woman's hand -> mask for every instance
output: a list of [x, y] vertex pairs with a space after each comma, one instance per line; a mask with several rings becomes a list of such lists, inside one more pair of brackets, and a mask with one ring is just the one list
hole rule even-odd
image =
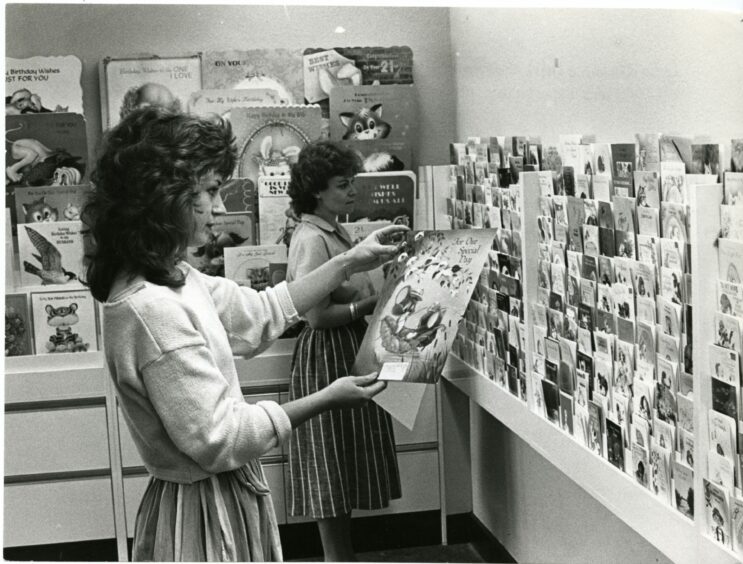
[[348, 376], [340, 378], [331, 383], [328, 387], [323, 390], [326, 395], [326, 400], [330, 409], [339, 408], [356, 407], [364, 405], [374, 396], [386, 388], [386, 382], [377, 380], [378, 374], [377, 372], [362, 376]]
[[366, 298], [364, 298], [356, 302], [356, 306], [358, 313], [359, 317], [364, 317], [373, 313], [377, 303], [378, 299], [378, 295], [373, 295]]
[[390, 225], [374, 232], [346, 253], [349, 260], [346, 270], [348, 274], [371, 270], [383, 264], [395, 256], [398, 251], [398, 243], [402, 241], [409, 228], [401, 225]]

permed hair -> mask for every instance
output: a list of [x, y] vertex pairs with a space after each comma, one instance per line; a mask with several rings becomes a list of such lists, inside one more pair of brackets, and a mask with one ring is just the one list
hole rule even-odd
[[291, 199], [291, 207], [294, 213], [298, 216], [304, 213], [312, 213], [317, 205], [316, 195], [328, 187], [328, 181], [335, 176], [354, 176], [362, 170], [362, 161], [357, 153], [341, 144], [330, 140], [323, 140], [308, 144], [300, 151], [297, 162], [291, 168], [291, 178], [288, 188], [288, 194]]
[[155, 284], [176, 287], [184, 285], [184, 275], [174, 264], [185, 253], [193, 226], [193, 187], [207, 172], [213, 172], [227, 179], [233, 171], [236, 161], [236, 152], [231, 127], [220, 119], [211, 121], [154, 107], [134, 111], [106, 134], [92, 179], [94, 186], [83, 209], [82, 218], [86, 228], [86, 282], [95, 298], [105, 302], [117, 274], [122, 271], [138, 275]]

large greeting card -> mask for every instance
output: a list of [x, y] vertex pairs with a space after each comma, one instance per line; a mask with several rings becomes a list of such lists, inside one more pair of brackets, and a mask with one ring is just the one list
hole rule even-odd
[[290, 165], [294, 163], [301, 149], [308, 143], [320, 138], [321, 130], [320, 108], [316, 106], [271, 106], [247, 108], [235, 108], [229, 113], [238, 151], [238, 160], [234, 176], [249, 179], [256, 183], [259, 175], [269, 176], [290, 174]]
[[416, 178], [414, 173], [407, 171], [401, 172], [373, 173], [363, 173], [356, 176], [354, 182], [357, 194], [353, 211], [346, 217], [341, 217], [340, 221], [350, 222], [363, 221], [370, 222], [384, 220], [403, 225], [413, 228], [413, 220], [415, 216], [415, 202]]
[[202, 89], [201, 70], [201, 55], [184, 57], [164, 58], [155, 57], [134, 59], [119, 59], [105, 58], [102, 64], [102, 76], [104, 100], [102, 100], [103, 124], [105, 128], [113, 126], [134, 109], [146, 106], [161, 106], [176, 111], [185, 110], [191, 94]]
[[86, 290], [40, 293], [31, 293], [34, 328], [34, 338], [36, 354], [87, 352], [98, 350], [96, 322], [96, 304], [90, 292]]
[[203, 54], [203, 89], [267, 90], [276, 91], [280, 104], [302, 104], [304, 96], [302, 78], [302, 50], [278, 49], [269, 49], [208, 51]]
[[398, 256], [393, 260], [368, 328], [352, 369], [352, 373], [363, 374], [379, 370], [381, 379], [423, 383], [435, 383], [439, 377], [458, 330], [458, 326], [477, 283], [495, 234], [493, 229], [434, 231], [409, 232]]
[[21, 281], [21, 286], [54, 285], [81, 286], [79, 280], [83, 271], [83, 240], [81, 232], [82, 226], [81, 221], [66, 221], [64, 222], [46, 222], [20, 225], [18, 231], [19, 254]]
[[82, 65], [80, 59], [73, 55], [48, 57], [38, 56], [22, 59], [6, 57], [5, 62], [6, 90], [6, 115], [34, 113], [65, 112], [83, 114], [83, 96], [81, 83]]

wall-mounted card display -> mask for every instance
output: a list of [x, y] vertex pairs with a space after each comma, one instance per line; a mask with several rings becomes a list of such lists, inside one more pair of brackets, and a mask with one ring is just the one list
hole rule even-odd
[[95, 301], [88, 290], [31, 293], [31, 300], [33, 320], [35, 350], [37, 354], [49, 354], [98, 351], [96, 309]]
[[28, 295], [24, 294], [6, 294], [5, 299], [5, 357], [30, 355], [33, 354], [32, 336], [33, 332], [31, 322]]
[[303, 103], [302, 50], [276, 48], [270, 49], [207, 51], [202, 55], [203, 88], [210, 90], [228, 90], [251, 91], [272, 91], [278, 98], [277, 104], [288, 105]]
[[81, 286], [80, 280], [83, 269], [83, 248], [82, 223], [78, 221], [46, 222], [20, 225], [18, 231], [20, 273], [22, 286], [52, 285]]
[[87, 166], [88, 152], [85, 121], [82, 115], [69, 113], [45, 113], [41, 114], [6, 115], [6, 206], [11, 208], [13, 225], [17, 223], [14, 195], [15, 188], [21, 186], [77, 185], [84, 183], [88, 174]]
[[102, 61], [101, 72], [101, 99], [102, 122], [105, 129], [112, 127], [133, 110], [141, 107], [154, 105], [177, 111], [185, 110], [189, 99], [192, 94], [202, 89], [201, 54], [180, 57], [106, 58]]
[[81, 82], [82, 64], [79, 58], [73, 55], [48, 57], [38, 56], [22, 59], [6, 57], [5, 62], [6, 90], [6, 115], [16, 115], [32, 113], [72, 113], [83, 114], [83, 95]]

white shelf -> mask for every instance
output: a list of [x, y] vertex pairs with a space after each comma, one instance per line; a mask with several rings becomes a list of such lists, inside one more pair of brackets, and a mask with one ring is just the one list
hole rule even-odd
[[604, 459], [596, 455], [553, 424], [531, 412], [526, 404], [454, 356], [450, 356], [443, 376], [487, 412], [502, 423], [560, 471], [593, 497], [624, 523], [675, 562], [684, 563], [714, 562], [725, 563], [740, 562], [734, 554], [699, 534], [696, 525], [672, 507], [665, 505], [648, 490], [638, 485], [630, 475], [621, 472]]

